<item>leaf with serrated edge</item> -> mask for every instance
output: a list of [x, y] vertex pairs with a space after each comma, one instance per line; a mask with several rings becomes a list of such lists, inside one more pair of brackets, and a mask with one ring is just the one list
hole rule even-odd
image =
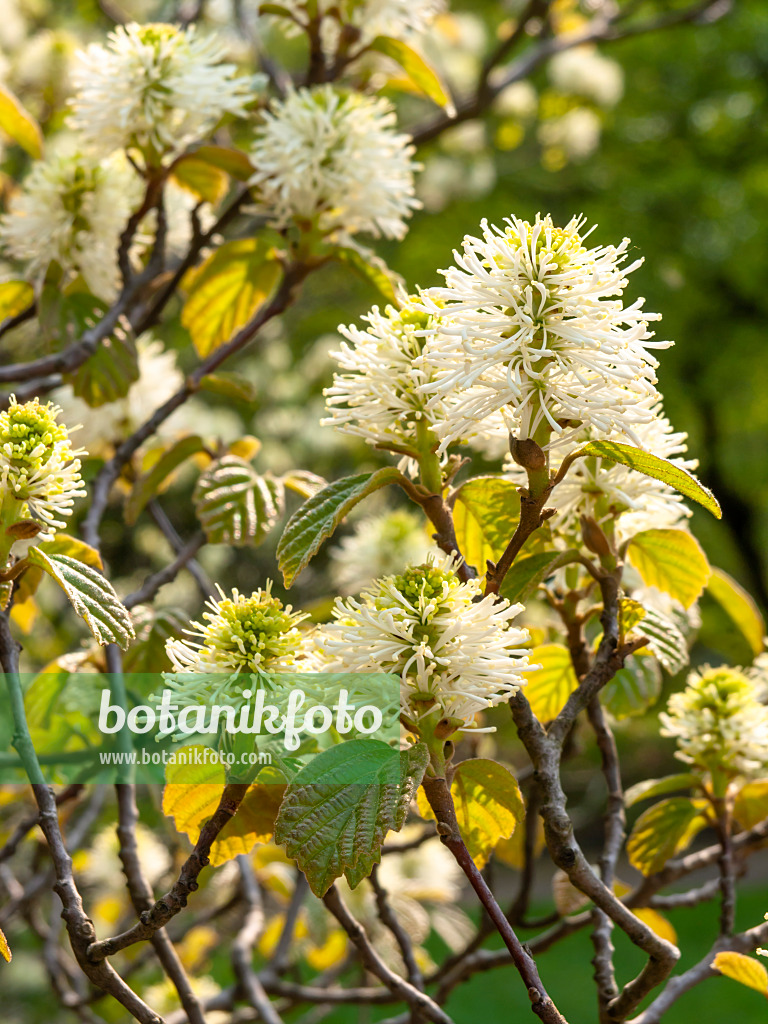
[[[525, 807], [515, 776], [504, 766], [495, 761], [479, 758], [460, 762], [450, 785], [461, 835], [477, 867], [483, 868], [498, 841], [512, 837], [518, 823], [525, 819]], [[422, 788], [417, 799], [420, 814], [427, 819], [434, 819], [434, 815]]]
[[565, 704], [571, 693], [576, 689], [578, 682], [568, 649], [560, 644], [547, 644], [533, 648], [530, 660], [533, 665], [542, 665], [539, 669], [526, 673], [526, 683], [524, 693], [531, 706], [532, 711], [541, 722], [547, 722], [553, 720]]
[[512, 603], [524, 600], [549, 576], [559, 568], [572, 562], [578, 554], [574, 549], [563, 552], [544, 551], [516, 559], [505, 576], [500, 591], [501, 596], [508, 598]]
[[319, 549], [325, 539], [329, 538], [346, 515], [366, 496], [400, 478], [400, 472], [395, 467], [385, 467], [377, 471], [343, 478], [329, 485], [307, 500], [288, 521], [277, 548], [278, 565], [283, 574], [286, 588], [290, 587], [294, 580]]
[[721, 569], [713, 567], [711, 576], [707, 585], [707, 591], [722, 607], [747, 640], [755, 656], [759, 655], [763, 650], [766, 633], [766, 624], [759, 609], [749, 593], [735, 580]]
[[119, 600], [110, 583], [98, 570], [73, 558], [58, 554], [48, 554], [39, 547], [32, 547], [27, 556], [30, 562], [48, 573], [59, 585], [67, 596], [74, 609], [84, 620], [100, 645], [115, 643], [124, 650], [135, 636], [132, 622], [128, 612]]
[[675, 623], [669, 618], [653, 609], [646, 609], [645, 614], [637, 630], [648, 638], [647, 650], [651, 651], [667, 671], [672, 675], [679, 673], [689, 662], [689, 655], [686, 639]]
[[660, 870], [670, 858], [687, 847], [695, 836], [708, 824], [697, 803], [685, 797], [674, 797], [662, 801], [643, 812], [637, 820], [627, 842], [627, 852], [631, 865], [646, 876]]
[[133, 525], [146, 505], [158, 492], [163, 482], [190, 457], [205, 449], [205, 444], [201, 437], [193, 435], [185, 437], [174, 443], [161, 455], [148, 472], [142, 474], [136, 482], [126, 502], [124, 513], [126, 523]]
[[662, 795], [681, 789], [689, 789], [698, 784], [700, 777], [693, 773], [680, 773], [659, 779], [651, 779], [642, 781], [628, 788], [625, 792], [624, 796], [626, 808], [643, 800]]
[[666, 460], [628, 444], [604, 440], [590, 442], [573, 454], [573, 458], [594, 456], [621, 464], [667, 484], [686, 497], [697, 502], [707, 509], [718, 519], [722, 517], [720, 506], [713, 494], [705, 487], [688, 471]]
[[275, 827], [275, 841], [283, 845], [305, 875], [314, 894], [321, 897], [342, 873], [353, 888], [368, 875], [381, 856], [381, 846], [388, 830], [399, 831], [405, 819], [409, 804], [426, 768], [429, 753], [422, 743], [398, 753], [380, 740], [358, 739], [345, 742], [321, 752], [301, 770], [288, 787]]
[[712, 963], [713, 967], [725, 976], [759, 992], [768, 997], [768, 972], [763, 964], [755, 958], [733, 951], [722, 951], [717, 953]]
[[697, 540], [685, 530], [673, 529], [651, 529], [635, 535], [628, 545], [627, 555], [647, 586], [654, 586], [675, 598], [688, 608], [697, 600], [710, 579], [711, 571], [708, 561]]
[[601, 699], [606, 709], [618, 720], [642, 714], [657, 701], [661, 690], [661, 673], [655, 658], [632, 655], [625, 660], [624, 667], [616, 672], [603, 691]]
[[393, 60], [400, 65], [419, 90], [431, 99], [438, 105], [445, 108], [452, 108], [451, 100], [436, 71], [415, 51], [401, 40], [386, 36], [378, 36], [369, 44], [369, 49], [379, 52]]
[[201, 475], [194, 489], [193, 498], [196, 513], [210, 543], [227, 543], [235, 546], [256, 545], [261, 543], [275, 524], [282, 509], [282, 490], [275, 479], [257, 474], [249, 463], [233, 455], [226, 455]]

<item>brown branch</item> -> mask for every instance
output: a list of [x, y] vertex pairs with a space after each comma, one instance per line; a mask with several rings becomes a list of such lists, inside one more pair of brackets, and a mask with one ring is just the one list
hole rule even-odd
[[381, 884], [378, 877], [379, 865], [374, 865], [369, 880], [374, 893], [379, 918], [384, 926], [390, 931], [398, 945], [406, 969], [408, 980], [412, 985], [420, 990], [424, 990], [424, 980], [415, 958], [413, 944], [410, 937], [403, 927], [390, 905], [387, 892]]
[[174, 580], [182, 569], [189, 568], [189, 564], [200, 549], [204, 546], [206, 540], [204, 532], [199, 531], [191, 538], [178, 553], [175, 559], [162, 569], [148, 576], [140, 588], [127, 596], [123, 601], [124, 606], [129, 609], [152, 600], [163, 586]]
[[457, 576], [464, 582], [477, 577], [477, 569], [466, 563], [457, 541], [451, 508], [442, 495], [431, 494], [419, 485], [415, 484], [406, 477], [401, 476], [397, 482], [411, 499], [420, 505], [436, 530], [433, 538], [442, 551], [450, 555], [456, 555], [463, 560], [457, 570]]
[[256, 1009], [263, 1024], [283, 1024], [282, 1020], [269, 998], [259, 978], [252, 968], [253, 949], [263, 929], [265, 921], [259, 888], [249, 860], [243, 855], [239, 855], [237, 861], [243, 897], [247, 908], [244, 922], [233, 943], [232, 950], [232, 961], [238, 983], [248, 1002]]

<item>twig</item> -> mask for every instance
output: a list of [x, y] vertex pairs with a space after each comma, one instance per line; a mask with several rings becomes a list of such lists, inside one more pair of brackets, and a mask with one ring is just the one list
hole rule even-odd
[[[12, 834], [0, 849], [0, 863], [11, 858], [20, 844], [31, 830], [39, 823], [39, 812], [36, 811], [22, 820], [17, 826]], [[56, 794], [55, 799], [58, 807], [74, 799], [78, 798], [84, 789], [84, 784], [73, 784]]]
[[[131, 609], [137, 605], [146, 603], [152, 600], [163, 586], [174, 580], [180, 571], [186, 568], [191, 570], [191, 564], [194, 560], [194, 556], [205, 544], [205, 534], [199, 530], [184, 546], [178, 553], [175, 559], [162, 569], [148, 576], [140, 588], [127, 596], [123, 602], [126, 608]], [[200, 585], [200, 579], [195, 575], [196, 580]]]
[[424, 980], [415, 958], [411, 938], [400, 923], [389, 902], [388, 894], [378, 878], [379, 865], [375, 865], [369, 879], [374, 892], [378, 914], [382, 923], [391, 933], [397, 943], [405, 965], [409, 982], [419, 990], [424, 990]]
[[286, 971], [289, 965], [289, 958], [295, 930], [299, 915], [309, 892], [309, 888], [306, 878], [302, 872], [297, 869], [293, 892], [286, 913], [281, 933], [267, 967], [262, 976], [273, 976], [278, 977]]
[[244, 855], [239, 855], [237, 859], [242, 891], [247, 910], [244, 922], [233, 943], [232, 950], [232, 962], [238, 982], [248, 1001], [258, 1012], [260, 1020], [267, 1024], [283, 1024], [282, 1020], [265, 991], [261, 981], [252, 968], [253, 948], [264, 926], [264, 913], [258, 886], [249, 861]]

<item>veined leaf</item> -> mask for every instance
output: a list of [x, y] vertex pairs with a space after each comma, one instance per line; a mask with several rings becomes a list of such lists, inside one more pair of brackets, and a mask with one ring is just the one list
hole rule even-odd
[[219, 167], [201, 157], [199, 153], [184, 155], [173, 166], [171, 177], [180, 187], [202, 200], [214, 205], [220, 202], [225, 196], [229, 188], [229, 181], [228, 174]]
[[281, 479], [286, 488], [306, 499], [318, 493], [327, 486], [327, 481], [323, 477], [309, 471], [303, 470], [294, 470], [284, 475]]
[[697, 785], [701, 777], [693, 773], [679, 773], [659, 779], [651, 779], [642, 781], [628, 788], [625, 792], [624, 796], [626, 808], [640, 801], [682, 789], [689, 789]]
[[514, 533], [520, 514], [519, 488], [516, 484], [500, 476], [485, 476], [468, 480], [458, 491], [453, 510], [457, 544], [467, 563], [476, 567], [480, 575], [484, 575], [487, 560], [497, 561]]
[[181, 314], [181, 322], [189, 331], [198, 354], [203, 358], [226, 342], [253, 317], [257, 310], [273, 296], [282, 277], [282, 267], [275, 258], [272, 246], [258, 238], [247, 238], [224, 243], [184, 280], [190, 292]]
[[525, 674], [526, 683], [523, 692], [530, 704], [534, 714], [542, 722], [548, 722], [555, 718], [566, 702], [571, 693], [577, 688], [578, 682], [568, 649], [564, 645], [554, 644], [546, 644], [533, 648], [530, 659], [532, 664], [540, 664], [541, 668]]
[[672, 487], [684, 496], [701, 504], [717, 518], [721, 518], [722, 514], [719, 504], [713, 494], [685, 469], [657, 456], [628, 444], [602, 440], [589, 442], [575, 453], [577, 457], [586, 457], [593, 456], [615, 462], [648, 476], [661, 481]]
[[370, 44], [369, 48], [390, 58], [400, 65], [419, 90], [441, 107], [452, 108], [451, 98], [435, 70], [415, 51], [401, 40], [386, 36], [377, 36]]
[[763, 778], [750, 781], [743, 785], [735, 797], [733, 815], [740, 825], [745, 829], [750, 829], [768, 817], [768, 779]]
[[75, 611], [83, 618], [99, 644], [117, 643], [124, 650], [134, 637], [134, 629], [129, 613], [121, 603], [108, 580], [95, 568], [73, 558], [60, 554], [48, 553], [39, 546], [31, 548], [27, 557], [31, 564], [42, 569], [54, 579], [66, 594]]
[[124, 513], [126, 523], [133, 525], [146, 505], [158, 492], [165, 480], [191, 456], [205, 449], [203, 439], [196, 435], [190, 435], [172, 444], [160, 457], [149, 470], [138, 478], [126, 502]]
[[346, 265], [375, 288], [386, 303], [397, 306], [397, 298], [394, 284], [383, 261], [372, 254], [370, 259], [366, 259], [360, 252], [351, 248], [337, 247], [333, 252], [335, 259]]
[[0, 84], [0, 128], [15, 142], [35, 159], [40, 159], [42, 155], [43, 137], [38, 123], [24, 107], [15, 95], [7, 89], [4, 85]]
[[708, 592], [722, 607], [747, 640], [755, 656], [762, 652], [766, 633], [766, 625], [761, 612], [748, 592], [735, 580], [720, 568], [713, 568], [707, 587]]
[[15, 316], [30, 306], [34, 301], [34, 291], [33, 286], [24, 281], [18, 280], [12, 280], [0, 283], [0, 323]]
[[656, 587], [680, 601], [686, 608], [690, 607], [698, 598], [710, 579], [711, 571], [708, 561], [697, 540], [685, 530], [673, 529], [651, 529], [635, 535], [630, 542], [627, 549], [629, 559], [647, 585]]
[[636, 631], [647, 637], [649, 641], [647, 647], [658, 659], [661, 664], [671, 675], [675, 675], [683, 669], [689, 662], [689, 654], [686, 639], [673, 620], [652, 609], [645, 609], [646, 613]]
[[661, 674], [657, 663], [654, 659], [635, 654], [627, 658], [622, 669], [617, 672], [602, 691], [601, 700], [606, 709], [618, 720], [644, 713], [658, 698], [661, 691]]
[[[517, 825], [525, 820], [525, 806], [515, 777], [507, 768], [495, 761], [477, 758], [464, 761], [458, 765], [451, 783], [451, 792], [461, 835], [478, 868], [482, 868], [498, 842], [511, 837]], [[422, 788], [417, 799], [420, 814], [428, 820], [435, 818]]]
[[755, 958], [733, 951], [722, 951], [717, 953], [712, 963], [712, 967], [719, 971], [724, 975], [747, 987], [754, 989], [768, 997], [768, 972], [762, 963]]
[[[66, 375], [65, 379], [71, 384], [74, 394], [81, 398], [91, 407], [96, 408], [126, 396], [132, 384], [139, 379], [140, 373], [137, 349], [132, 336], [120, 327], [116, 327], [110, 336], [103, 341], [89, 358], [72, 374]], [[96, 322], [100, 317], [100, 304], [90, 296], [77, 295], [81, 301], [79, 313], [76, 309], [75, 295], [70, 297], [69, 306], [71, 315], [88, 319], [90, 310]]]
[[296, 577], [309, 562], [324, 541], [332, 535], [339, 524], [354, 506], [371, 493], [397, 480], [401, 475], [395, 467], [385, 467], [375, 472], [346, 477], [332, 483], [309, 498], [288, 521], [277, 548], [278, 565], [283, 574], [286, 587], [290, 587]]
[[570, 563], [578, 553], [574, 549], [565, 552], [543, 551], [516, 559], [505, 576], [500, 592], [501, 596], [508, 598], [513, 603], [523, 601], [534, 592], [538, 585], [559, 568]]
[[284, 506], [282, 484], [272, 476], [257, 474], [249, 463], [234, 455], [225, 455], [201, 475], [195, 487], [193, 498], [196, 513], [210, 543], [225, 543], [237, 546], [256, 545], [262, 542], [275, 524]]
[[103, 570], [103, 564], [100, 554], [96, 549], [77, 538], [65, 533], [56, 533], [52, 539], [40, 543], [37, 548], [48, 555], [64, 555], [99, 570]]
[[368, 875], [381, 856], [381, 846], [388, 830], [399, 831], [406, 817], [408, 806], [423, 776], [428, 760], [428, 751], [423, 743], [399, 753], [379, 740], [359, 739], [338, 744], [320, 753], [301, 770], [288, 787], [276, 822], [275, 841], [283, 845], [304, 873], [314, 894], [322, 897], [336, 878], [344, 874], [352, 889]]
[[687, 847], [693, 839], [708, 823], [698, 803], [686, 797], [673, 797], [661, 801], [643, 812], [637, 820], [627, 842], [627, 852], [631, 865], [646, 876], [660, 870], [673, 856]]

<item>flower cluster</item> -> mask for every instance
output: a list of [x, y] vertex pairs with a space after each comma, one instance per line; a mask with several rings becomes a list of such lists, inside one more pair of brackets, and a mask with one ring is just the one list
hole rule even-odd
[[116, 28], [109, 36], [107, 45], [93, 44], [79, 55], [79, 63], [73, 73], [75, 93], [71, 123], [98, 152], [107, 154], [119, 149], [139, 149], [150, 164], [157, 164], [164, 155], [180, 151], [213, 128], [225, 113], [242, 117], [247, 103], [253, 99], [256, 83], [252, 78], [235, 77], [235, 65], [219, 63], [224, 51], [216, 39], [196, 36], [194, 25], [184, 30], [165, 24], [133, 24]]
[[21, 404], [11, 397], [8, 409], [0, 413], [0, 508], [5, 525], [30, 516], [37, 520], [43, 528], [39, 537], [52, 535], [55, 527], [63, 527], [72, 510], [75, 498], [86, 496], [80, 473], [81, 464], [79, 458], [85, 452], [71, 448], [67, 426], [57, 422], [59, 407], [51, 403], [41, 404], [37, 399]]
[[384, 514], [366, 518], [359, 523], [354, 533], [344, 538], [341, 543], [330, 551], [332, 577], [340, 594], [357, 594], [374, 578], [410, 564], [416, 564], [425, 559], [431, 546], [421, 518], [413, 512], [405, 509], [398, 509]]
[[405, 221], [419, 204], [414, 197], [414, 149], [408, 136], [396, 132], [396, 116], [388, 101], [340, 91], [329, 85], [308, 89], [292, 90], [284, 100], [273, 103], [257, 135], [251, 158], [257, 170], [250, 183], [258, 187], [260, 203], [280, 228], [299, 221], [305, 227], [315, 227], [322, 233], [350, 236], [361, 232], [401, 239], [407, 231]]
[[0, 220], [0, 243], [9, 255], [26, 263], [26, 272], [31, 275], [43, 275], [52, 261], [56, 261], [68, 277], [82, 276], [91, 292], [99, 298], [110, 301], [114, 296], [118, 279], [117, 254], [120, 235], [132, 210], [138, 205], [141, 195], [141, 181], [128, 162], [121, 158], [98, 161], [79, 153], [52, 157], [34, 164], [19, 195], [11, 199], [10, 212]]
[[459, 581], [454, 559], [446, 556], [377, 580], [362, 592], [360, 598], [337, 599], [333, 623], [324, 628], [316, 639], [330, 671], [385, 672], [399, 675], [401, 682], [401, 711], [416, 726], [433, 716], [432, 727], [443, 718], [466, 730], [478, 731], [475, 714], [509, 699], [525, 682], [519, 673], [528, 669], [528, 651], [520, 648], [529, 639], [527, 631], [509, 625], [523, 607], [489, 597], [480, 599], [481, 589], [478, 580]]
[[756, 684], [735, 668], [706, 668], [701, 674], [691, 673], [685, 690], [670, 696], [667, 713], [660, 713], [661, 735], [676, 738], [678, 745], [677, 758], [707, 771], [746, 776], [763, 774], [768, 764], [768, 708], [758, 700]]
[[436, 317], [432, 357], [439, 373], [439, 382], [426, 388], [438, 403], [445, 394], [459, 393], [450, 419], [441, 426], [443, 447], [500, 409], [512, 431], [520, 437], [533, 437], [552, 448], [573, 439], [574, 430], [589, 427], [602, 437], [618, 431], [638, 443], [637, 424], [650, 421], [659, 396], [655, 386], [657, 362], [648, 349], [667, 347], [671, 343], [653, 341], [647, 323], [659, 316], [643, 312], [641, 298], [625, 307], [621, 299], [629, 275], [642, 261], [623, 267], [630, 242], [588, 249], [581, 218], [574, 218], [563, 228], [556, 227], [551, 218], [538, 216], [533, 224], [513, 217], [501, 228], [482, 223], [482, 238], [465, 237], [462, 254], [455, 253], [457, 266], [443, 272], [447, 285], [424, 292], [425, 304]]

